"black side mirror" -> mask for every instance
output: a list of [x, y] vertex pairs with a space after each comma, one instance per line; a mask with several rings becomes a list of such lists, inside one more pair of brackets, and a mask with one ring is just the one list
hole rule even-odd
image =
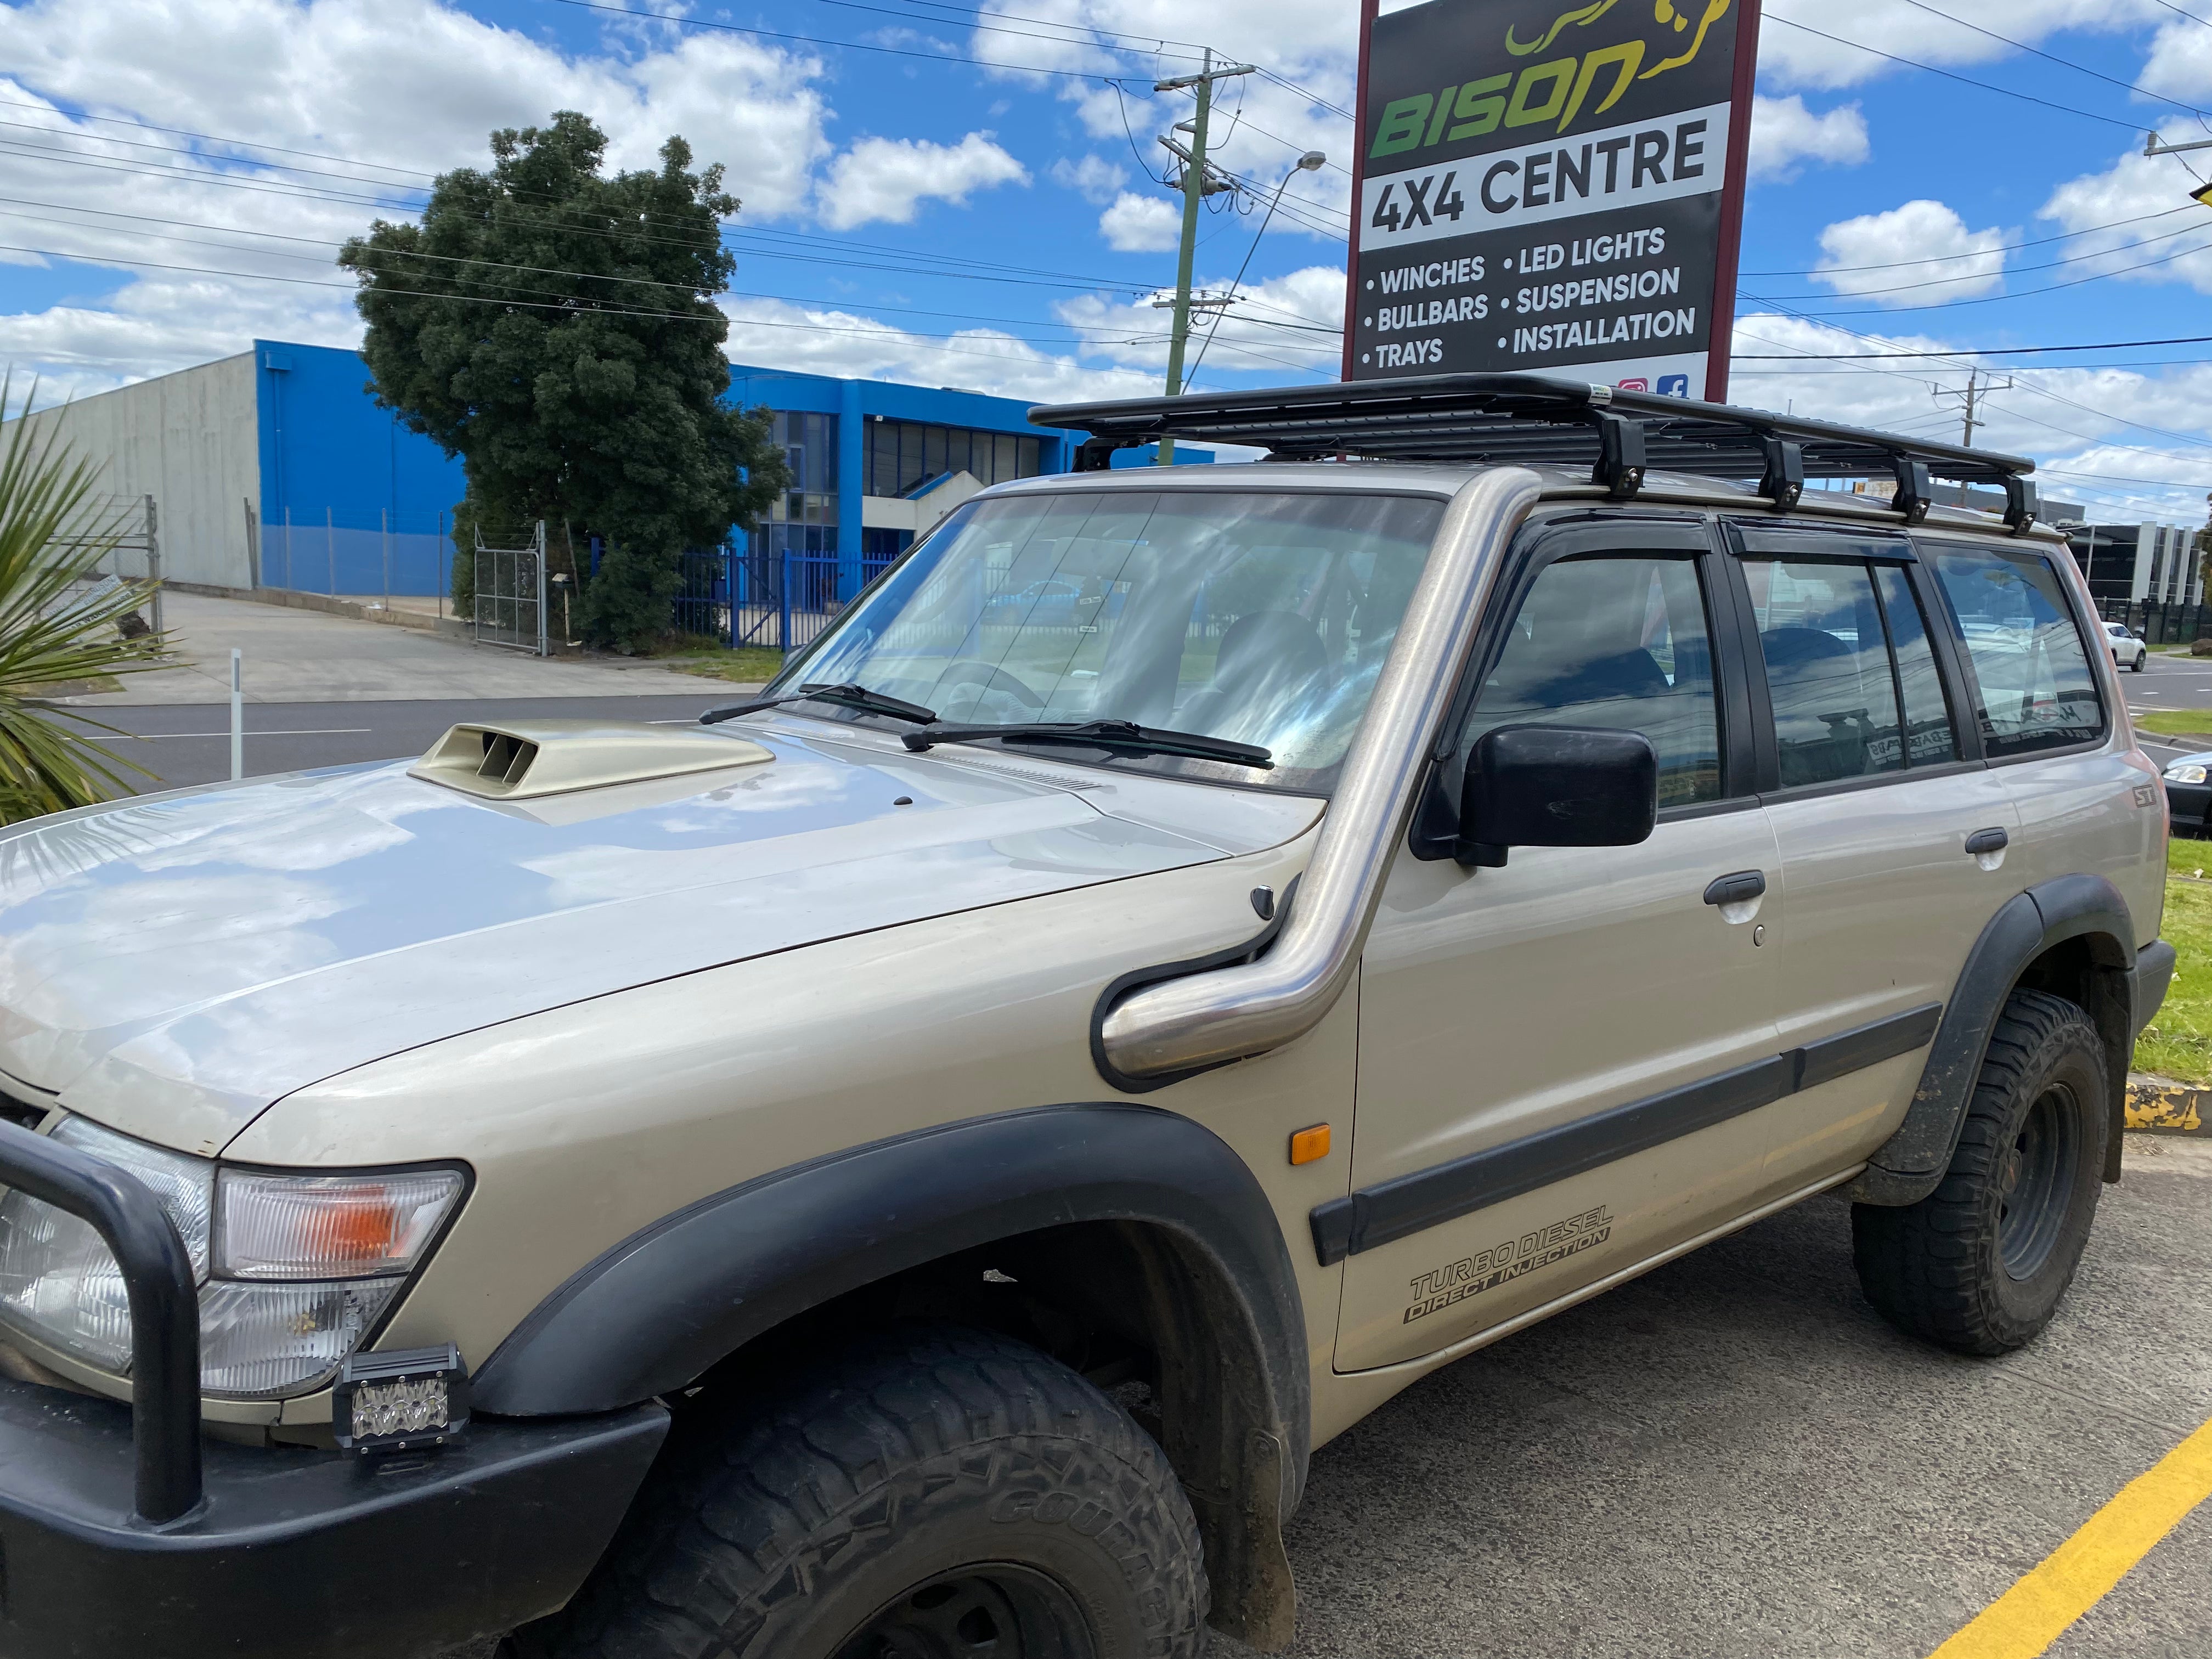
[[1648, 738], [1638, 732], [1517, 724], [1493, 729], [1479, 739], [1468, 761], [1462, 789], [1460, 826], [1453, 856], [1464, 866], [1503, 866], [1511, 846], [1607, 846], [1638, 844], [1650, 837], [1656, 821], [1656, 756]]

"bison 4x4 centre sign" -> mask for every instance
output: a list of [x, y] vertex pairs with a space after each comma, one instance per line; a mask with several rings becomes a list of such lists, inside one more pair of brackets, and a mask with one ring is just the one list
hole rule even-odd
[[1377, 15], [1376, 0], [1365, 0], [1345, 376], [1353, 380], [1468, 370], [1551, 373], [1666, 394], [1724, 400], [1758, 22], [1758, 0], [1434, 0]]

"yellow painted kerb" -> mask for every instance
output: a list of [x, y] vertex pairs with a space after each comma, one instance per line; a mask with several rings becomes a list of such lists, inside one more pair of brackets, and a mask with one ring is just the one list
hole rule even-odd
[[2212, 1492], [2212, 1422], [2206, 1423], [2148, 1472], [2127, 1486], [2051, 1555], [1970, 1623], [1936, 1649], [1929, 1659], [2033, 1659], [2045, 1651]]
[[2204, 1091], [2193, 1088], [2130, 1082], [2128, 1088], [2125, 1109], [2125, 1127], [2131, 1130], [2161, 1130], [2195, 1133], [2204, 1127], [2198, 1103]]

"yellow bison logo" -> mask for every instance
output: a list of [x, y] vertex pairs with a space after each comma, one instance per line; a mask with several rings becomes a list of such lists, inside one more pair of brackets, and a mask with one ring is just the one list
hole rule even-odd
[[[1518, 72], [1497, 75], [1395, 100], [1382, 112], [1370, 157], [1389, 155], [1442, 142], [1460, 142], [1498, 130], [1556, 123], [1555, 131], [1563, 133], [1583, 114], [1601, 115], [1620, 100], [1630, 85], [1686, 65], [1698, 58], [1713, 26], [1729, 13], [1734, 0], [1706, 0], [1696, 21], [1673, 0], [1653, 0], [1653, 21], [1663, 31], [1659, 49], [1640, 38], [1529, 65]], [[1622, 0], [1594, 0], [1559, 15], [1536, 40], [1523, 42], [1509, 27], [1504, 42], [1508, 53], [1524, 58], [1546, 52], [1569, 29], [1586, 27], [1613, 12]], [[1646, 67], [1647, 55], [1679, 44], [1680, 50]]]

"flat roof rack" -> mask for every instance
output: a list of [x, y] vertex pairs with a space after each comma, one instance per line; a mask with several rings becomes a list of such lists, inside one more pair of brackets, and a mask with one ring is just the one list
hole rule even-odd
[[1036, 407], [1029, 418], [1036, 424], [1089, 430], [1076, 470], [1103, 470], [1113, 451], [1169, 437], [1263, 447], [1277, 459], [1321, 459], [1340, 456], [1468, 465], [1524, 463], [1584, 467], [1618, 499], [1636, 494], [1648, 469], [1752, 483], [1779, 507], [1795, 507], [1808, 478], [1893, 477], [1893, 507], [1917, 523], [1931, 506], [1930, 477], [2001, 488], [2008, 497], [2004, 520], [2018, 534], [2032, 524], [2037, 502], [2027, 459], [1782, 415], [1531, 374], [1461, 374]]

